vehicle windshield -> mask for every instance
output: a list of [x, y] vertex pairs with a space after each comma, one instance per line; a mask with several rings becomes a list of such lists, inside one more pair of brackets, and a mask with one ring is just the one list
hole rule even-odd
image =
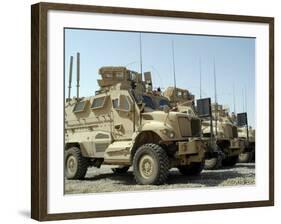
[[150, 108], [154, 110], [156, 109], [154, 108], [156, 108], [154, 103], [153, 102], [152, 98], [146, 95], [141, 96], [143, 97], [143, 101], [145, 104], [145, 106]]
[[159, 106], [162, 107], [164, 107], [166, 104], [166, 106], [170, 106], [168, 101], [164, 99], [161, 99], [159, 102]]

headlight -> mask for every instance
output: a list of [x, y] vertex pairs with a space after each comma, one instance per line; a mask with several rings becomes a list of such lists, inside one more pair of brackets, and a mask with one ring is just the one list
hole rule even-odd
[[169, 136], [170, 138], [174, 138], [175, 137], [175, 133], [174, 132], [170, 132]]
[[163, 134], [170, 138], [174, 138], [175, 137], [175, 133], [171, 130], [167, 129], [163, 129], [161, 130], [160, 130]]

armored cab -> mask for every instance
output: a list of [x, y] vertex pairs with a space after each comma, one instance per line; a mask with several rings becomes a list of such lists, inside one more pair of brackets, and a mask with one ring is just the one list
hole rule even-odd
[[235, 165], [238, 160], [239, 155], [244, 149], [245, 143], [242, 139], [238, 138], [238, 133], [237, 126], [233, 123], [229, 114], [228, 109], [216, 103], [215, 102], [212, 106], [213, 131], [211, 128], [210, 121], [211, 120], [207, 119], [202, 122], [202, 128], [203, 136], [211, 136], [212, 132], [214, 136], [217, 144], [224, 154], [224, 158], [222, 162], [222, 165], [230, 166]]
[[[166, 96], [177, 111], [188, 114], [189, 116], [198, 118], [199, 120], [199, 115], [197, 111], [194, 103], [195, 97], [191, 92], [186, 89], [177, 88], [173, 87], [167, 87], [163, 93], [164, 96]], [[216, 145], [215, 139], [211, 139], [210, 136], [203, 136], [203, 131], [202, 134], [201, 138], [203, 142], [204, 142], [206, 146], [205, 151], [205, 168], [207, 169], [211, 169], [220, 168], [223, 155], [222, 151]], [[205, 122], [204, 118], [201, 122], [205, 123]]]
[[205, 146], [200, 139], [201, 128], [199, 119], [192, 118], [198, 122], [193, 122], [187, 114], [178, 112], [170, 111], [166, 105], [163, 110], [160, 109], [161, 104], [167, 104], [164, 97], [151, 94], [147, 91], [151, 86], [147, 80], [142, 81], [142, 75], [136, 72], [128, 70], [124, 67], [102, 67], [99, 71], [101, 78], [98, 82], [100, 89], [96, 91], [96, 95], [78, 98], [68, 99], [65, 105], [65, 167], [66, 177], [70, 179], [80, 179], [84, 177], [89, 166], [99, 167], [104, 164], [116, 165], [112, 172], [119, 173], [125, 172], [132, 166], [135, 179], [138, 184], [161, 184], [165, 182], [168, 176], [169, 169], [176, 166], [184, 175], [196, 174], [200, 173], [204, 165], [204, 154]]
[[243, 151], [239, 156], [239, 162], [247, 163], [248, 162], [254, 162], [255, 160], [255, 130], [248, 126], [248, 124], [247, 113], [243, 112], [245, 113], [238, 113], [237, 115], [233, 113], [232, 115], [232, 119], [234, 123], [238, 126], [238, 137], [243, 140], [244, 140], [245, 144], [244, 150]]

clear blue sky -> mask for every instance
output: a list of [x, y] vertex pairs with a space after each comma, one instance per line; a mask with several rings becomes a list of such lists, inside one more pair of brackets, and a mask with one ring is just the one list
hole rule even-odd
[[[173, 85], [172, 42], [174, 42], [176, 77], [177, 87], [189, 89], [199, 99], [200, 85], [200, 69], [199, 62], [201, 57], [202, 85], [202, 97], [211, 97], [214, 103], [214, 88], [213, 67], [215, 59], [217, 82], [217, 94], [218, 102], [229, 107], [231, 112], [234, 110], [233, 89], [235, 89], [236, 112], [241, 112], [247, 108], [249, 124], [255, 127], [255, 38], [224, 37], [191, 35], [160, 34], [154, 33], [142, 33], [142, 49], [143, 71], [151, 71], [152, 73], [154, 88], [159, 87], [164, 88]], [[133, 32], [106, 31], [74, 29], [65, 29], [65, 89], [67, 94], [69, 63], [70, 55], [74, 56], [72, 95], [76, 95], [76, 64], [76, 52], [80, 52], [81, 69], [80, 92], [80, 96], [88, 96], [93, 94], [98, 88], [96, 80], [100, 78], [98, 74], [98, 69], [103, 66], [127, 66], [130, 70], [140, 71], [139, 33]]]

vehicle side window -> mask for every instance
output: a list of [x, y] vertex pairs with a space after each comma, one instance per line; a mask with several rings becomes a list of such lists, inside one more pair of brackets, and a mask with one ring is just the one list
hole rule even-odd
[[123, 80], [124, 78], [124, 74], [121, 72], [117, 72], [115, 75], [117, 79]]
[[129, 102], [127, 96], [123, 95], [121, 95], [120, 98], [120, 102], [119, 109], [126, 111], [129, 111], [130, 107]]
[[104, 105], [106, 97], [104, 95], [103, 97], [95, 98], [93, 101], [91, 108], [94, 109], [102, 108]]
[[182, 92], [181, 91], [177, 91], [177, 95], [178, 97], [182, 97]]
[[105, 75], [104, 73], [104, 78], [112, 79], [113, 75], [110, 73], [106, 73]]
[[83, 112], [85, 109], [87, 101], [79, 101], [81, 102], [77, 102], [74, 107], [73, 111], [74, 113]]
[[120, 111], [126, 111], [126, 112], [130, 111], [130, 101], [128, 97], [129, 96], [122, 95], [121, 94], [119, 99], [113, 99], [112, 102], [113, 108]]

